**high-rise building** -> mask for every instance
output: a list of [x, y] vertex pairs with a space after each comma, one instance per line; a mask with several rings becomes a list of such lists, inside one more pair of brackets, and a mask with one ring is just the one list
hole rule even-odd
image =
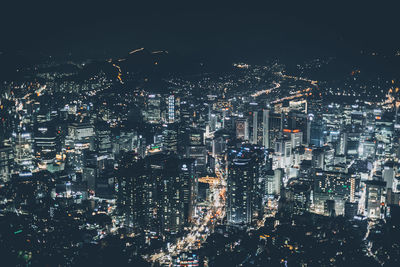
[[252, 136], [252, 144], [253, 144], [257, 145], [258, 141], [258, 111], [254, 111], [253, 114], [253, 120], [252, 127], [253, 125]]
[[264, 109], [263, 112], [263, 146], [266, 148], [270, 148], [270, 135], [269, 118], [269, 111], [268, 109]]
[[374, 180], [367, 180], [369, 181], [365, 181], [366, 188], [365, 203], [365, 209], [369, 218], [378, 219], [376, 218], [381, 218], [382, 212], [382, 208], [384, 204], [383, 201], [384, 191], [385, 193], [386, 182], [382, 181]]
[[132, 162], [131, 157], [124, 158], [120, 163], [120, 168], [118, 178], [118, 201], [120, 209], [126, 220], [126, 225], [136, 228], [173, 233], [182, 230], [183, 226], [190, 222], [195, 214], [195, 207], [197, 196], [197, 176], [195, 170], [195, 161], [192, 159], [179, 159], [174, 156], [170, 156], [163, 154], [157, 154], [147, 157], [136, 162]]
[[118, 177], [118, 206], [125, 219], [125, 225], [129, 227], [153, 230], [153, 223], [155, 215], [154, 213], [157, 207], [156, 204], [156, 191], [154, 178], [146, 168], [143, 161], [135, 162], [122, 164]]
[[192, 129], [189, 133], [188, 135], [189, 135], [188, 145], [191, 146], [199, 146], [204, 145], [204, 136], [202, 131]]
[[163, 138], [164, 140], [163, 142], [164, 146], [164, 150], [168, 153], [166, 154], [176, 154], [178, 151], [178, 125], [174, 124], [168, 124], [168, 125], [164, 131], [163, 132]]
[[248, 120], [244, 118], [241, 118], [236, 120], [236, 138], [244, 140], [249, 140], [249, 129]]
[[384, 180], [386, 183], [386, 189], [391, 188], [393, 188], [393, 184], [395, 177], [394, 165], [393, 162], [386, 162], [384, 165], [382, 173], [383, 182]]
[[183, 227], [185, 223], [185, 207], [183, 199], [184, 199], [184, 176], [180, 175], [179, 164], [178, 160], [174, 158], [166, 159], [165, 165], [163, 166], [162, 177], [160, 188], [160, 197], [158, 205], [160, 209], [161, 229], [165, 232], [172, 232], [172, 233], [180, 231]]
[[310, 143], [308, 144], [313, 145], [319, 147], [323, 146], [324, 142], [323, 126], [322, 121], [314, 119], [310, 123], [310, 128], [311, 126], [310, 133]]
[[231, 158], [228, 165], [227, 196], [227, 215], [228, 223], [233, 224], [238, 224], [242, 223], [246, 224], [251, 223], [254, 215], [258, 212], [257, 210], [259, 193], [256, 186], [259, 177], [260, 159], [256, 151], [251, 151], [251, 148], [242, 149], [238, 152], [233, 152], [229, 157]]
[[310, 201], [310, 188], [307, 184], [298, 182], [297, 182], [290, 184], [285, 190], [286, 199], [289, 200], [289, 206], [292, 214], [302, 214], [308, 211], [309, 211]]
[[196, 171], [199, 175], [203, 174], [206, 170], [207, 164], [207, 151], [206, 147], [202, 145], [200, 146], [193, 146], [189, 145], [186, 149], [186, 157], [189, 158], [195, 159]]
[[266, 183], [267, 189], [266, 191], [268, 195], [278, 195], [280, 194], [281, 182], [282, 184], [283, 170], [281, 169], [276, 169], [274, 170], [270, 170], [266, 172]]
[[215, 157], [218, 155], [222, 154], [225, 151], [226, 147], [226, 143], [223, 137], [219, 136], [220, 137], [215, 137], [212, 142], [212, 156]]
[[344, 216], [348, 219], [353, 219], [357, 214], [358, 208], [358, 204], [359, 203], [355, 202], [346, 201], [345, 204]]
[[24, 132], [22, 133], [12, 134], [12, 146], [14, 150], [14, 156], [15, 166], [20, 173], [31, 172], [34, 168], [34, 157], [33, 153], [34, 139], [30, 132]]
[[195, 207], [197, 196], [198, 188], [197, 177], [195, 169], [196, 168], [194, 159], [181, 159], [179, 162], [179, 169], [180, 175], [182, 179], [183, 184], [182, 185], [182, 190], [183, 194], [182, 199], [184, 206], [184, 217], [185, 223], [189, 223], [192, 219], [195, 214]]
[[354, 190], [355, 185], [354, 181], [348, 174], [336, 172], [331, 172], [319, 170], [315, 170], [314, 177], [314, 184], [313, 199], [315, 211], [322, 214], [325, 209], [325, 204], [328, 199], [335, 200], [335, 215], [342, 215], [344, 211], [344, 202], [351, 200], [351, 195], [352, 189]]
[[156, 94], [150, 94], [148, 97], [146, 105], [146, 118], [149, 123], [160, 123], [161, 117], [161, 102], [160, 95]]
[[94, 136], [94, 129], [93, 125], [86, 123], [72, 123], [68, 128], [68, 136], [73, 140], [85, 140]]
[[55, 128], [51, 126], [46, 124], [41, 124], [43, 125], [38, 126], [35, 132], [34, 143], [35, 156], [38, 161], [39, 159], [39, 164], [44, 164], [44, 165], [52, 163], [56, 160], [56, 153], [60, 152], [61, 146], [60, 141], [57, 135]]
[[312, 114], [308, 114], [307, 117], [307, 135], [306, 133], [307, 139], [307, 145], [311, 145], [311, 126], [312, 122], [314, 119], [314, 115]]
[[14, 156], [12, 147], [0, 147], [0, 178], [3, 182], [7, 182], [11, 177], [13, 171], [14, 161]]
[[302, 145], [303, 135], [303, 134], [300, 130], [296, 129], [295, 129], [291, 132], [290, 136], [292, 143], [292, 148], [294, 148], [298, 147]]
[[111, 136], [111, 132], [109, 129], [99, 128], [101, 129], [96, 129], [95, 144], [96, 149], [99, 153], [104, 154], [111, 154], [112, 150]]
[[168, 123], [174, 123], [175, 121], [175, 99], [174, 95], [170, 95], [168, 98]]
[[335, 204], [335, 200], [333, 199], [327, 199], [324, 204], [325, 204], [324, 208], [325, 214], [326, 216], [335, 217], [336, 215]]
[[217, 130], [217, 120], [218, 118], [216, 114], [211, 113], [210, 115], [210, 119], [209, 123], [210, 127], [210, 131], [213, 132]]

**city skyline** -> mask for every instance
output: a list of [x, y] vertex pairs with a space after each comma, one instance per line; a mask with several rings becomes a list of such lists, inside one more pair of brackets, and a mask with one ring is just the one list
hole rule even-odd
[[250, 3], [229, 3], [129, 2], [116, 1], [111, 3], [7, 3], [3, 8], [9, 12], [0, 18], [3, 39], [0, 43], [0, 255], [5, 266], [349, 266], [357, 264], [365, 266], [399, 266], [400, 256], [400, 38], [397, 34], [397, 7], [383, 4], [290, 2]]

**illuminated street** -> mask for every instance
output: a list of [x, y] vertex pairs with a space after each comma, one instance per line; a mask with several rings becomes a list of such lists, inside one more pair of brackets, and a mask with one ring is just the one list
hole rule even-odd
[[219, 224], [225, 216], [225, 202], [226, 182], [223, 173], [224, 173], [217, 164], [216, 169], [217, 178], [209, 181], [211, 192], [211, 202], [203, 216], [196, 218], [187, 235], [169, 246], [168, 252], [159, 252], [148, 256], [144, 256], [144, 258], [153, 262], [170, 263], [173, 256], [175, 256], [180, 253], [189, 251], [194, 249], [198, 249], [201, 245], [213, 231], [215, 225]]

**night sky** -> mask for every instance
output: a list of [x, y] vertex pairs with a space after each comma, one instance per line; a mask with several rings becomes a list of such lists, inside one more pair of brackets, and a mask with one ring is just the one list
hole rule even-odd
[[31, 55], [65, 55], [70, 53], [78, 58], [116, 56], [124, 54], [132, 49], [145, 46], [150, 49], [169, 49], [192, 55], [200, 55], [236, 57], [255, 57], [273, 54], [286, 55], [333, 54], [368, 49], [391, 53], [400, 48], [398, 5], [376, 1], [371, 5], [364, 1], [352, 1], [353, 3], [341, 3], [337, 1], [268, 1], [256, 1], [232, 1], [215, 4], [208, 1], [109, 1], [105, 3], [98, 1], [85, 1], [81, 4], [77, 1], [13, 1], [13, 3], [3, 4], [0, 19], [2, 36], [0, 44], [1, 51], [22, 51]]

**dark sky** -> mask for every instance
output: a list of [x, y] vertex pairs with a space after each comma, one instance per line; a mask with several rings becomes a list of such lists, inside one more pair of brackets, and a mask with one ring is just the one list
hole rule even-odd
[[254, 57], [263, 53], [299, 54], [308, 53], [339, 53], [364, 49], [380, 50], [390, 52], [400, 48], [400, 19], [398, 18], [399, 6], [386, 1], [376, 1], [372, 5], [365, 1], [345, 1], [350, 3], [344, 3], [337, 1], [220, 1], [216, 4], [209, 1], [109, 1], [105, 3], [101, 1], [27, 1], [16, 0], [1, 6], [0, 23], [1, 34], [0, 43], [1, 51], [21, 51], [35, 55], [61, 55], [71, 53], [78, 57], [96, 57], [121, 55], [132, 49], [144, 46], [153, 49], [167, 49], [189, 54], [199, 54], [235, 56], [240, 55]]

